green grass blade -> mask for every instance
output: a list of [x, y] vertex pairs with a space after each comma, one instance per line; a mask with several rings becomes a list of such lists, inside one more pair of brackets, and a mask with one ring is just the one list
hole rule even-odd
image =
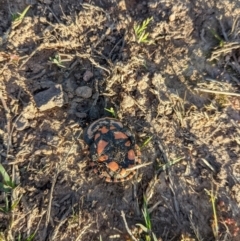
[[11, 210], [14, 210], [19, 203], [22, 197], [23, 196], [20, 197], [14, 202], [13, 203], [11, 206]]
[[31, 5], [28, 5], [21, 14], [15, 14], [12, 16], [13, 20], [13, 22], [15, 22], [22, 21], [29, 9], [30, 9]]
[[35, 233], [31, 234], [27, 239], [24, 240], [27, 241], [32, 241], [34, 238], [36, 234], [37, 233]]
[[179, 158], [175, 160], [171, 161], [170, 162], [165, 164], [161, 166], [160, 165], [160, 169], [162, 169], [164, 171], [171, 166], [179, 162], [185, 158], [183, 157]]
[[143, 143], [140, 148], [141, 149], [147, 145], [151, 140], [153, 137], [152, 135], [151, 137], [147, 138]]
[[0, 190], [7, 193], [11, 192], [12, 188], [9, 188], [9, 186], [2, 183], [0, 183]]
[[104, 109], [113, 115], [113, 117], [117, 118], [116, 117], [116, 114], [113, 108], [111, 107], [110, 109], [104, 108]]
[[144, 203], [143, 201], [143, 210], [142, 210], [145, 221], [146, 227], [149, 229], [147, 230], [151, 230], [151, 224], [150, 215], [148, 211], [147, 204], [147, 200], [145, 196], [143, 198]]
[[5, 169], [2, 165], [1, 163], [0, 166], [0, 172], [2, 176], [5, 183], [7, 183], [11, 182], [10, 176], [8, 174]]

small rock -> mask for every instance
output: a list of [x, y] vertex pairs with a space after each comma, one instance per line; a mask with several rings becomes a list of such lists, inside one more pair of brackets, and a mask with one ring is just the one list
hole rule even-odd
[[68, 95], [69, 100], [70, 99], [74, 98], [74, 97], [73, 93], [69, 92]]
[[50, 5], [52, 1], [53, 0], [44, 0], [43, 2], [48, 5]]
[[93, 77], [93, 73], [91, 71], [87, 70], [84, 74], [83, 76], [83, 80], [87, 82], [88, 81]]
[[125, 109], [129, 108], [135, 105], [134, 99], [132, 97], [128, 96], [124, 96], [123, 100], [121, 104], [121, 106], [124, 110]]
[[86, 99], [91, 97], [92, 95], [92, 89], [90, 87], [86, 86], [81, 86], [83, 87], [78, 87], [76, 90], [76, 95], [80, 97], [82, 97]]
[[171, 22], [175, 20], [176, 16], [175, 13], [172, 13], [169, 17], [169, 21]]
[[20, 118], [19, 117], [15, 123], [15, 126], [17, 130], [21, 131], [29, 127], [30, 125], [29, 126], [29, 121], [25, 118], [22, 116]]
[[22, 114], [23, 117], [27, 119], [34, 119], [35, 117], [35, 113], [36, 115], [37, 110], [33, 103], [30, 102], [27, 106], [24, 107]]
[[86, 118], [87, 116], [87, 114], [86, 113], [76, 112], [75, 115], [79, 118]]
[[64, 94], [62, 90], [62, 86], [59, 84], [52, 84], [49, 88], [38, 93], [34, 95], [34, 99], [37, 107], [38, 107], [40, 111], [43, 111], [51, 109], [58, 106], [59, 107], [63, 106], [64, 102]]

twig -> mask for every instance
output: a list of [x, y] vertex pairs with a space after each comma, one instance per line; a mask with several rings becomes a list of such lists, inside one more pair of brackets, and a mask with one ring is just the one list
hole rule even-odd
[[101, 69], [105, 71], [110, 75], [111, 73], [108, 69], [101, 66], [88, 54], [81, 54], [77, 52], [76, 55], [81, 58], [88, 58], [86, 59], [90, 60], [91, 63], [96, 67]]
[[123, 42], [123, 38], [119, 38], [121, 39], [116, 43], [112, 49], [109, 54], [109, 58], [111, 59], [112, 54], [114, 50], [118, 45], [120, 43], [121, 43], [122, 40]]
[[225, 31], [223, 24], [221, 20], [222, 20], [222, 15], [219, 20], [219, 22], [221, 27], [222, 33], [224, 37], [225, 41], [228, 41], [228, 37]]
[[206, 159], [202, 158], [201, 159], [208, 168], [214, 172], [216, 172], [214, 168]]
[[129, 168], [125, 169], [128, 171], [131, 171], [142, 168], [143, 167], [147, 166], [153, 163], [154, 162], [150, 162], [146, 163], [140, 164], [139, 165]]
[[133, 205], [137, 215], [140, 216], [141, 212], [140, 211], [138, 198], [137, 191], [137, 182], [132, 182], [133, 188], [133, 197], [134, 203]]
[[8, 132], [7, 139], [7, 159], [8, 157], [9, 152], [10, 150], [11, 145], [12, 147], [11, 134], [11, 113], [9, 108], [8, 107], [4, 98], [4, 96], [7, 96], [5, 89], [4, 91], [4, 86], [1, 90], [0, 88], [0, 99], [4, 108], [6, 116], [7, 126], [7, 134]]
[[47, 211], [45, 225], [42, 236], [43, 237], [42, 240], [46, 240], [47, 233], [47, 229], [49, 224], [51, 211], [52, 206], [53, 192], [57, 179], [59, 172], [60, 174], [59, 168], [60, 164], [57, 164], [57, 169], [56, 173], [53, 178], [53, 182], [52, 183], [49, 197], [49, 201]]
[[[35, 230], [33, 234], [35, 236], [40, 226], [40, 224], [44, 215], [46, 211], [43, 211], [41, 215], [40, 219]], [[29, 235], [30, 235], [30, 234], [29, 233]]]
[[84, 226], [81, 230], [81, 231], [75, 240], [75, 241], [79, 241], [83, 240], [82, 237], [83, 235], [86, 231], [92, 224], [90, 221], [88, 224], [84, 224]]
[[49, 239], [50, 240], [54, 240], [56, 237], [59, 231], [59, 230], [63, 224], [67, 221], [67, 216], [71, 213], [72, 209], [71, 205], [66, 212], [65, 212], [60, 221], [55, 228], [52, 234]]
[[43, 45], [39, 45], [27, 58], [23, 61], [19, 68], [21, 71], [22, 68], [29, 60], [30, 59], [34, 56], [37, 51], [41, 50], [42, 46]]
[[[52, 206], [53, 192], [57, 179], [57, 178], [59, 174], [62, 170], [62, 164], [65, 163], [74, 145], [72, 145], [76, 142], [74, 141], [71, 146], [65, 158], [62, 159], [57, 165], [56, 169], [57, 169], [55, 174], [53, 178], [53, 182], [52, 183], [49, 197], [49, 201], [47, 211], [45, 225], [42, 236], [44, 237], [41, 239], [45, 240], [46, 238], [48, 225], [49, 225], [51, 210]], [[77, 139], [79, 138], [82, 133], [82, 131], [81, 131], [78, 136]]]
[[200, 88], [195, 88], [195, 90], [208, 93], [220, 94], [225, 95], [236, 96], [240, 96], [240, 94], [236, 93], [230, 92], [221, 91], [211, 90]]
[[173, 202], [175, 210], [176, 215], [177, 217], [176, 221], [180, 224], [180, 210], [179, 206], [180, 206], [176, 196], [176, 193], [174, 187], [174, 181], [173, 183], [171, 172], [169, 172], [169, 176], [168, 181], [169, 179], [169, 184], [168, 186], [170, 187], [172, 194]]
[[169, 160], [166, 153], [165, 152], [161, 143], [160, 142], [159, 140], [158, 142], [158, 146], [162, 154], [165, 164], [169, 163]]
[[157, 207], [162, 201], [163, 200], [160, 200], [156, 202], [152, 207], [148, 209], [149, 214], [151, 214]]
[[200, 235], [199, 231], [198, 226], [195, 225], [192, 217], [193, 215], [192, 216], [192, 211], [191, 209], [190, 213], [189, 217], [188, 215], [190, 223], [193, 230], [198, 241], [203, 241], [203, 239]]
[[62, 23], [60, 21], [53, 11], [48, 5], [47, 7], [49, 10], [53, 15], [59, 24]]
[[106, 31], [101, 37], [97, 43], [93, 46], [94, 49], [104, 40], [106, 36], [110, 34], [114, 27], [114, 23], [109, 26], [111, 27], [108, 27]]
[[240, 43], [238, 42], [232, 42], [234, 43], [225, 44], [224, 47], [221, 48], [213, 51], [212, 55], [209, 59], [209, 61], [211, 61], [215, 59], [219, 58], [219, 56], [223, 53], [227, 54], [228, 53], [235, 49], [238, 49], [240, 47]]
[[135, 241], [138, 241], [133, 235], [129, 228], [125, 217], [125, 214], [122, 209], [121, 214], [121, 215], [123, 219], [125, 226], [126, 229], [131, 238]]

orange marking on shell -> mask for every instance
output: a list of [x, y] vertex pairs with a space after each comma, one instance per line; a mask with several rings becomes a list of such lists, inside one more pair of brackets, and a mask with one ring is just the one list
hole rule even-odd
[[94, 136], [94, 140], [96, 140], [100, 137], [100, 133], [98, 133]]
[[113, 182], [111, 178], [109, 177], [104, 177], [106, 182]]
[[114, 132], [114, 135], [115, 139], [127, 139], [128, 137], [122, 132]]
[[109, 163], [108, 162], [108, 167], [110, 170], [115, 172], [116, 171], [119, 169], [119, 165], [115, 162], [113, 161]]
[[99, 162], [103, 162], [107, 160], [108, 160], [108, 156], [107, 155], [103, 155], [99, 157], [98, 160]]
[[134, 171], [130, 173], [125, 179], [125, 180], [129, 180], [133, 178], [133, 177], [136, 173], [136, 171]]
[[97, 151], [98, 155], [100, 155], [108, 144], [109, 143], [103, 140], [100, 140], [97, 145]]
[[126, 172], [127, 173], [125, 169], [123, 168], [119, 174], [122, 176], [126, 176]]
[[131, 144], [130, 140], [129, 142], [128, 140], [125, 144], [125, 146], [128, 146], [128, 148]]
[[107, 126], [104, 126], [98, 130], [102, 131], [100, 132], [103, 134], [107, 133], [107, 132], [110, 130], [105, 127]]
[[135, 154], [133, 150], [132, 149], [128, 151], [128, 159], [131, 160], [135, 160]]

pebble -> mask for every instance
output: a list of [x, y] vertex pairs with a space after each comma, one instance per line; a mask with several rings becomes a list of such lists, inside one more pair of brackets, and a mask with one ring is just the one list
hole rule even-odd
[[176, 16], [175, 13], [172, 13], [169, 17], [169, 21], [171, 22], [175, 20]]
[[29, 126], [29, 121], [25, 118], [22, 116], [20, 116], [20, 119], [19, 117], [15, 123], [15, 126], [18, 131], [21, 131], [29, 127], [30, 125]]
[[91, 97], [92, 95], [92, 89], [90, 87], [86, 86], [81, 86], [83, 87], [78, 87], [75, 92], [77, 96], [82, 97], [86, 99]]
[[135, 105], [134, 99], [132, 97], [128, 96], [124, 96], [123, 100], [121, 104], [121, 107], [124, 109], [132, 107]]
[[87, 82], [88, 81], [93, 77], [93, 73], [91, 71], [87, 70], [84, 74], [83, 76], [83, 80]]
[[75, 112], [75, 115], [79, 118], [86, 118], [87, 116], [87, 114], [85, 113], [79, 112]]
[[38, 107], [40, 111], [43, 111], [51, 109], [55, 107], [59, 107], [63, 106], [65, 102], [64, 99], [64, 94], [62, 90], [62, 86], [59, 84], [52, 84], [49, 88], [38, 93], [33, 96], [34, 99], [37, 107]]
[[52, 1], [53, 0], [44, 0], [43, 2], [48, 5], [50, 5]]

